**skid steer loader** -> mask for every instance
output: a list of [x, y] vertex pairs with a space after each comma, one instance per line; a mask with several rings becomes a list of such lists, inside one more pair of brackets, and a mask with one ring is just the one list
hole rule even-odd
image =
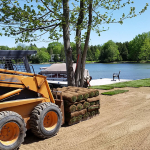
[[58, 131], [61, 126], [62, 122], [62, 116], [61, 112], [59, 108], [56, 104], [48, 84], [45, 76], [34, 74], [36, 73], [31, 73], [31, 68], [29, 65], [27, 58], [28, 55], [34, 55], [37, 51], [29, 51], [7, 50], [0, 50], [0, 150], [13, 150], [18, 148], [24, 140], [24, 138], [26, 135], [26, 130], [31, 129], [33, 133], [37, 136], [41, 138], [48, 138], [55, 135]]

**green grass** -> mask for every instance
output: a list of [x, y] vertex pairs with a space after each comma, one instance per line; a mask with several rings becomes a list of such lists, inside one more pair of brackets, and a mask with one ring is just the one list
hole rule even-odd
[[137, 88], [140, 87], [150, 87], [150, 78], [146, 78], [148, 79], [134, 80], [135, 81], [122, 82], [108, 85], [95, 86], [89, 87], [93, 89], [98, 89], [109, 90], [115, 88], [131, 87]]
[[86, 61], [86, 64], [92, 63], [96, 63], [98, 61]]
[[100, 85], [102, 86], [93, 86], [88, 88], [94, 89], [98, 89], [109, 90], [115, 88], [110, 86], [104, 85]]
[[130, 90], [115, 90], [113, 91], [112, 91], [101, 93], [103, 95], [110, 95], [110, 96], [122, 93], [128, 92]]

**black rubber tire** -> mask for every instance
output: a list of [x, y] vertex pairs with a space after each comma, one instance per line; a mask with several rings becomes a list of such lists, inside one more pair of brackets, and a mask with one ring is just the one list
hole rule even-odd
[[[36, 136], [41, 138], [43, 139], [48, 138], [53, 136], [58, 133], [60, 126], [61, 128], [62, 116], [61, 112], [59, 108], [56, 104], [47, 102], [44, 103], [42, 103], [36, 106], [32, 112], [30, 118], [30, 123], [29, 121], [31, 129], [31, 130]], [[56, 127], [52, 130], [49, 131], [45, 129], [43, 124], [44, 118], [48, 112], [52, 112], [51, 111], [56, 113], [57, 115], [57, 122]]]
[[18, 138], [15, 143], [11, 144], [13, 145], [7, 145], [9, 146], [3, 145], [0, 141], [0, 150], [17, 150], [21, 144], [22, 143], [24, 142], [24, 139], [26, 135], [26, 125], [23, 118], [17, 113], [12, 111], [4, 111], [0, 112], [0, 132], [2, 128], [6, 123], [8, 123], [12, 122], [18, 125], [20, 131], [19, 134]]

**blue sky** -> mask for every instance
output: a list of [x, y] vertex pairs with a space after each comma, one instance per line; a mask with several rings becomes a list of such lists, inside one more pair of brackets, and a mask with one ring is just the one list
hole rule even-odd
[[[91, 32], [90, 41], [89, 45], [96, 45], [100, 44], [101, 45], [109, 40], [113, 40], [115, 42], [123, 42], [132, 40], [135, 36], [144, 32], [146, 32], [150, 31], [150, 6], [149, 6], [147, 10], [143, 14], [131, 19], [125, 19], [123, 25], [117, 24], [111, 24], [107, 25], [105, 24], [102, 26], [100, 27], [105, 27], [106, 30], [109, 26], [109, 30], [105, 32], [102, 32], [100, 37], [94, 32], [93, 31]], [[114, 12], [114, 17], [116, 18], [121, 18], [123, 11], [126, 15], [129, 11], [131, 6], [135, 6], [136, 8], [136, 12], [139, 12], [145, 5], [147, 2], [150, 5], [149, 0], [133, 0], [135, 1], [134, 4], [128, 6], [123, 9], [119, 10]], [[0, 45], [8, 46], [10, 47], [14, 47], [18, 44], [15, 44], [15, 40], [14, 38], [10, 38], [3, 36], [1, 37], [0, 38]], [[48, 33], [41, 38], [45, 38], [44, 39], [49, 42], [39, 42], [41, 41], [33, 42], [39, 47], [47, 47], [48, 45], [48, 43], [53, 42], [48, 39]], [[74, 42], [74, 39], [75, 33], [71, 33], [71, 42]], [[59, 42], [63, 43], [63, 40], [62, 37], [59, 41]], [[29, 45], [29, 43], [25, 43], [23, 44]], [[126, 0], [122, 0], [124, 1]]]

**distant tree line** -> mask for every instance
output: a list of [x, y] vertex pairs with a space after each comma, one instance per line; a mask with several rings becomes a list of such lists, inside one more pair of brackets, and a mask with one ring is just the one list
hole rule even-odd
[[[94, 46], [92, 45], [88, 47], [87, 55], [86, 60], [89, 61], [103, 62], [106, 63], [117, 61], [138, 61], [136, 62], [142, 61], [146, 61], [150, 60], [150, 32], [146, 33], [144, 33], [137, 35], [134, 39], [129, 42], [123, 42], [125, 43], [117, 42], [116, 43], [111, 40], [110, 40], [102, 45], [96, 45]], [[49, 43], [47, 48], [44, 47], [40, 48], [37, 47], [36, 44], [31, 44], [27, 46], [23, 44], [18, 44], [17, 47], [13, 47], [11, 48], [7, 46], [4, 46], [0, 45], [0, 50], [36, 50], [37, 54], [29, 58], [29, 60], [33, 63], [41, 63], [50, 62], [51, 60], [51, 56], [54, 55], [54, 61], [56, 62], [60, 62], [65, 61], [65, 57], [63, 44], [58, 42], [51, 42], [53, 43]], [[75, 62], [77, 62], [76, 45], [74, 42], [71, 42], [72, 51], [73, 55], [72, 55], [74, 63]], [[85, 43], [81, 43], [81, 50], [83, 53], [84, 44]]]

